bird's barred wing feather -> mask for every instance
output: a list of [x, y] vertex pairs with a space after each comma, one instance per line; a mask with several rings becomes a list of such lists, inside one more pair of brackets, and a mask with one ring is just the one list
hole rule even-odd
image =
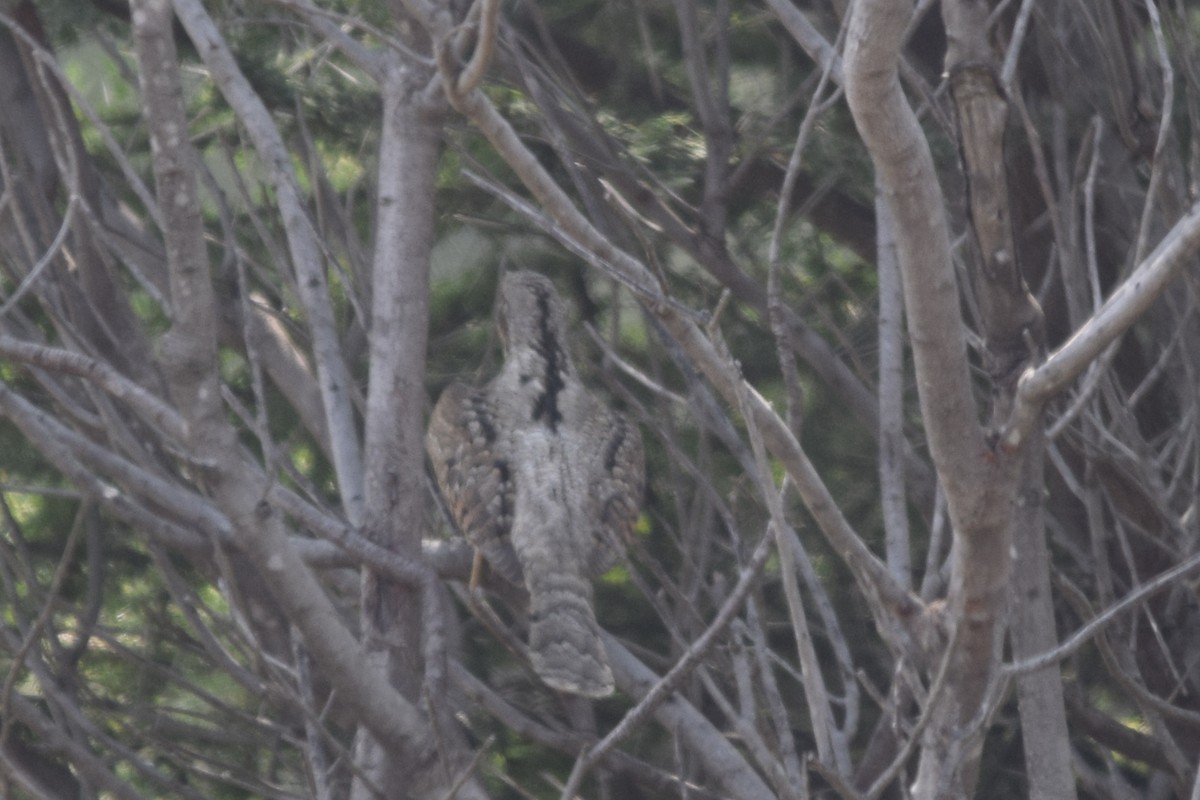
[[466, 538], [481, 551], [491, 566], [507, 580], [519, 586], [523, 583], [522, 570], [511, 545], [510, 536], [514, 503], [514, 490], [508, 458], [498, 433], [492, 408], [484, 392], [456, 382], [446, 388], [432, 412], [426, 439], [426, 445], [439, 487], [458, 526]]
[[587, 501], [587, 517], [595, 523], [591, 533], [590, 550], [584, 562], [592, 576], [598, 576], [612, 567], [634, 532], [644, 491], [645, 474], [642, 439], [638, 427], [617, 413], [602, 410], [592, 416], [588, 423], [592, 430], [588, 438], [603, 443], [591, 453], [593, 464]]

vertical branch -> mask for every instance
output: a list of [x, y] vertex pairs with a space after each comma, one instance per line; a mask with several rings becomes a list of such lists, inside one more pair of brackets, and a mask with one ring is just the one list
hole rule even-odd
[[879, 304], [878, 320], [879, 342], [879, 402], [880, 410], [879, 465], [881, 504], [885, 535], [886, 562], [893, 577], [905, 588], [911, 588], [912, 580], [910, 541], [905, 486], [904, 433], [904, 387], [903, 290], [896, 252], [894, 225], [889, 206], [881, 187], [877, 187], [876, 198]]
[[[741, 713], [733, 718], [739, 732], [756, 731], [749, 736], [757, 741], [754, 751], [759, 762], [773, 779], [776, 789], [785, 800], [794, 800], [803, 783], [801, 762], [792, 729], [793, 723], [775, 677], [774, 652], [769, 650], [764, 622], [752, 596], [746, 604], [746, 635], [752, 639], [748, 650], [753, 656], [764, 702], [759, 703], [753, 690], [750, 661], [741, 649], [735, 650], [735, 680], [738, 688]], [[774, 749], [778, 754], [777, 758], [772, 758], [757, 732], [758, 711], [765, 704], [779, 744]], [[709, 692], [715, 697], [720, 695], [712, 687]], [[706, 685], [712, 686], [710, 675]]]
[[[371, 540], [403, 558], [420, 563], [425, 495], [424, 448], [425, 366], [429, 316], [429, 266], [434, 237], [435, 190], [440, 151], [440, 101], [426, 101], [421, 94], [430, 74], [408, 63], [389, 63], [385, 68], [376, 225], [371, 284], [370, 373], [365, 416], [365, 530]], [[441, 606], [425, 580], [399, 584], [370, 569], [363, 572], [360, 613], [366, 658], [397, 679], [399, 690], [414, 703], [428, 700], [436, 722], [449, 721], [441, 665], [426, 658], [430, 647], [440, 644]], [[369, 785], [393, 786], [402, 781], [438, 787], [469, 762], [453, 723], [433, 727], [440, 737], [439, 758], [432, 763], [409, 760], [418, 753], [399, 754], [385, 751], [362, 728], [355, 752], [367, 779], [355, 782], [353, 797], [373, 797]], [[482, 789], [471, 779], [459, 788], [459, 797], [482, 797]]]
[[[1037, 430], [1029, 439], [1022, 457], [1016, 506], [1013, 516], [1013, 542], [1017, 557], [1013, 572], [1011, 595], [1010, 637], [1014, 658], [1022, 658], [1051, 649], [1058, 643], [1050, 578], [1050, 555], [1045, 537], [1044, 482], [1044, 443], [1041, 431]], [[1071, 772], [1072, 752], [1066, 718], [1062, 676], [1056, 664], [1047, 668], [1019, 677], [1017, 681], [1018, 707], [1022, 730], [1023, 748], [1030, 785], [1030, 798], [1061, 798], [1068, 800], [1075, 796], [1075, 783]]]
[[821, 103], [817, 102], [822, 93], [828, 77], [827, 69], [822, 75], [813, 94], [813, 99], [801, 123], [785, 173], [768, 250], [767, 312], [772, 333], [775, 339], [777, 354], [787, 395], [787, 422], [794, 435], [799, 437], [803, 397], [791, 342], [792, 337], [787, 318], [787, 310], [782, 298], [781, 275], [781, 252], [783, 236], [791, 215], [791, 199], [799, 176], [803, 153], [818, 117], [841, 96], [840, 90]]
[[[436, 116], [425, 107], [414, 89], [425, 81], [406, 80], [406, 69], [390, 68], [384, 87], [384, 111], [380, 149], [379, 192], [371, 290], [370, 371], [366, 410], [366, 470], [367, 532], [373, 540], [406, 558], [419, 558], [424, 500], [423, 410], [426, 400], [424, 380], [428, 323], [429, 261], [433, 238], [433, 198], [440, 144]], [[396, 617], [419, 608], [418, 587], [413, 586], [413, 596], [398, 608], [378, 608], [379, 598], [364, 598], [364, 623], [370, 638], [376, 624], [391, 629]], [[406, 687], [406, 694], [415, 695], [420, 684]], [[418, 654], [419, 636], [408, 644]], [[420, 669], [407, 671], [418, 676]]]
[[[781, 493], [774, 485], [768, 463], [761, 430], [754, 424], [744, 384], [738, 386], [740, 411], [745, 419], [757, 469], [756, 482], [771, 515], [771, 528], [780, 560], [780, 575], [797, 650], [797, 656], [819, 758], [824, 765], [842, 775], [848, 775], [850, 767], [847, 743], [836, 727], [823, 674], [815, 652], [797, 581], [797, 557], [792, 548], [794, 535], [783, 509]], [[717, 341], [723, 350], [723, 342]]]
[[[740, 397], [744, 418], [748, 421], [761, 491], [770, 509], [780, 558], [784, 590], [796, 640], [801, 673], [821, 760], [845, 776], [850, 767], [845, 730], [839, 730], [834, 722], [823, 678], [814, 652], [795, 574], [801, 562], [793, 547], [800, 544], [785, 519], [779, 494], [773, 486], [763, 482], [769, 479], [761, 433], [753, 423], [743, 391]], [[824, 101], [818, 103], [830, 74], [826, 67], [813, 94], [813, 99], [801, 123], [785, 174], [768, 251], [768, 268], [767, 310], [787, 394], [787, 421], [793, 435], [799, 438], [802, 397], [800, 384], [790, 346], [781, 287], [781, 251], [783, 235], [791, 213], [791, 199], [800, 170], [802, 156], [816, 121], [842, 94], [838, 91]], [[848, 706], [847, 719], [855, 718]]]
[[350, 376], [341, 351], [329, 289], [322, 263], [322, 250], [304, 205], [291, 158], [266, 107], [253, 91], [216, 27], [198, 0], [173, 0], [175, 11], [230, 106], [234, 110], [256, 148], [274, 189], [313, 343], [313, 349], [342, 502], [352, 525], [362, 525], [365, 506], [361, 455], [350, 395]]
[[[920, 797], [972, 794], [977, 776], [982, 734], [971, 726], [995, 681], [1010, 565], [1010, 521], [1016, 473], [1012, 462], [988, 457], [990, 448], [978, 424], [943, 199], [928, 144], [898, 82], [900, 49], [912, 9], [911, 3], [859, 0], [852, 9], [845, 55], [846, 93], [855, 122], [876, 168], [877, 178], [891, 207], [921, 411], [930, 448], [945, 493], [955, 535], [947, 619], [952, 633], [946, 654], [946, 685], [938, 706], [931, 709], [913, 795]], [[994, 251], [1000, 265], [1013, 259], [1011, 248], [1005, 253]], [[943, 5], [946, 16], [958, 9]], [[987, 4], [971, 2], [985, 13]]]
[[695, 3], [687, 0], [675, 0], [685, 62], [697, 112], [704, 130], [707, 145], [702, 220], [706, 240], [701, 246], [723, 249], [727, 217], [726, 196], [729, 157], [732, 146], [732, 128], [730, 124], [728, 99], [729, 65], [728, 42], [730, 8], [727, 0], [717, 0], [718, 21], [716, 26], [717, 46], [716, 74], [712, 76], [700, 29]]
[[1025, 285], [1012, 230], [1004, 142], [1009, 105], [999, 82], [998, 67], [986, 38], [986, 4], [975, 0], [956, 0], [943, 6], [949, 41], [946, 62], [957, 112], [959, 143], [966, 178], [971, 229], [978, 252], [977, 267], [971, 270], [974, 292], [979, 308], [988, 361], [986, 367], [999, 394], [996, 413], [1003, 416], [1021, 370], [1033, 354], [1030, 347], [1045, 347], [1041, 310]]
[[171, 30], [172, 16], [166, 3], [140, 0], [132, 8], [143, 103], [151, 136], [155, 180], [158, 197], [170, 199], [162, 207], [168, 274], [174, 318], [164, 349], [164, 362], [174, 400], [179, 406], [185, 420], [192, 424], [217, 420], [222, 414], [217, 368], [216, 315], [194, 171], [196, 156], [189, 141], [178, 62]]
[[[971, 270], [985, 341], [985, 363], [993, 383], [993, 424], [1002, 425], [1013, 407], [1017, 379], [1023, 369], [1046, 350], [1042, 311], [1025, 285], [1012, 226], [1004, 142], [1009, 110], [997, 61], [986, 38], [988, 4], [974, 0], [956, 0], [942, 4], [949, 42], [946, 63], [957, 113], [958, 139], [964, 165], [972, 235], [978, 251]], [[1044, 482], [1042, 422], [1038, 419], [1016, 456], [1016, 505], [1004, 511], [1016, 554], [1010, 597], [1012, 619], [1010, 634], [1014, 655], [1022, 656], [1049, 649], [1057, 643], [1042, 502]], [[1057, 669], [1051, 667], [1018, 679], [1018, 696], [1026, 763], [1032, 798], [1073, 798], [1075, 790], [1061, 677]]]
[[976, 416], [954, 270], [950, 255], [950, 240], [943, 199], [930, 152], [915, 115], [901, 91], [898, 74], [899, 50], [912, 4], [863, 0], [853, 6], [845, 47], [846, 94], [854, 119], [873, 161], [893, 213], [898, 261], [902, 271], [905, 303], [920, 400], [934, 462], [946, 488], [952, 512], [960, 520], [968, 516], [961, 502], [981, 475], [979, 456], [986, 446]]
[[[266, 501], [267, 477], [241, 458], [235, 432], [224, 418], [218, 382], [215, 334], [215, 309], [192, 168], [193, 151], [189, 142], [172, 31], [170, 8], [164, 0], [141, 0], [132, 8], [143, 82], [143, 102], [151, 125], [158, 196], [172, 201], [163, 205], [168, 266], [175, 317], [164, 351], [173, 395], [189, 425], [189, 443], [210, 492], [239, 534], [239, 544], [255, 564], [283, 609], [301, 630], [313, 654], [346, 703], [380, 740], [399, 753], [421, 753], [429, 747], [427, 727], [416, 707], [394, 692], [382, 671], [371, 666], [313, 574], [288, 542], [282, 516]], [[227, 70], [225, 78], [235, 83], [241, 76], [230, 72], [231, 56], [202, 9], [182, 0], [201, 51], [219, 52], [218, 63]], [[266, 117], [256, 98], [247, 90], [243, 100]], [[299, 203], [291, 185], [281, 195], [292, 189], [292, 203]], [[285, 217], [290, 208], [283, 202]]]
[[1145, 255], [1153, 220], [1157, 216], [1159, 187], [1163, 176], [1164, 161], [1163, 155], [1172, 130], [1172, 117], [1174, 108], [1175, 76], [1168, 53], [1159, 12], [1155, 0], [1144, 0], [1154, 36], [1159, 65], [1162, 71], [1163, 98], [1158, 131], [1152, 158], [1150, 179], [1147, 187], [1141, 222], [1139, 226], [1133, 263], [1140, 263]]

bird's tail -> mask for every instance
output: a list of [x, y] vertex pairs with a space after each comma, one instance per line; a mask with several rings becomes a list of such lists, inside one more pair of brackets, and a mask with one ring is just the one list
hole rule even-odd
[[547, 685], [563, 691], [594, 698], [609, 696], [614, 690], [614, 680], [600, 636], [600, 630], [591, 607], [592, 588], [590, 582], [578, 575], [550, 570], [528, 570], [526, 579], [530, 594], [530, 633], [529, 642], [534, 670]]

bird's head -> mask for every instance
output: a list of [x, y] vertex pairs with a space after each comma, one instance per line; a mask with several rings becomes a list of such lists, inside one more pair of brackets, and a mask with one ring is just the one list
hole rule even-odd
[[527, 270], [506, 273], [502, 278], [497, 309], [498, 327], [505, 353], [511, 355], [525, 349], [537, 351], [546, 359], [554, 358], [552, 350], [562, 350], [566, 331], [566, 317], [563, 303], [550, 280], [539, 274]]
[[561, 415], [560, 394], [566, 389], [574, 373], [566, 342], [566, 315], [564, 305], [551, 282], [543, 276], [529, 271], [507, 273], [502, 279], [497, 312], [499, 329], [505, 352], [506, 371], [516, 393], [529, 398], [532, 418], [556, 427]]

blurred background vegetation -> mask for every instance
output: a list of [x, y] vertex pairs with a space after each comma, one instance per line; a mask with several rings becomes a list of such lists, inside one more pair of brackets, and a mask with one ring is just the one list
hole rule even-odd
[[[341, 717], [321, 679], [306, 681], [304, 655], [263, 646], [263, 624], [238, 597], [237, 564], [173, 548], [122, 520], [46, 458], [12, 422], [0, 418], [0, 752], [0, 794], [31, 797], [11, 776], [22, 765], [44, 776], [52, 797], [121, 797], [73, 767], [72, 746], [88, 750], [139, 797], [304, 798], [312, 795], [306, 714], [344, 783], [355, 721]], [[552, 277], [570, 306], [576, 357], [588, 383], [639, 423], [646, 439], [649, 486], [632, 558], [597, 583], [599, 621], [656, 671], [665, 672], [722, 603], [769, 517], [744, 467], [750, 457], [737, 425], [623, 288], [567, 252], [487, 185], [514, 186], [510, 171], [466, 121], [448, 114], [439, 174], [427, 378], [430, 401], [451, 379], [487, 380], [501, 358], [492, 318], [497, 279], [503, 269], [532, 269]], [[704, 38], [727, 63], [732, 149], [723, 241], [710, 243], [699, 228], [708, 142], [696, 113], [674, 7], [658, 0], [516, 0], [502, 4], [509, 29], [486, 90], [564, 186], [587, 181], [612, 203], [598, 215], [615, 241], [661, 271], [675, 300], [703, 315], [715, 311], [727, 287], [611, 176], [618, 171], [643, 181], [692, 228], [698, 249], [711, 245], [763, 287], [783, 171], [820, 74], [764, 6], [720, 0], [699, 4]], [[342, 341], [360, 393], [367, 383], [364, 308], [372, 238], [380, 100], [376, 85], [279, 1], [220, 0], [206, 4], [285, 138], [323, 240]], [[835, 103], [812, 129], [781, 250], [783, 301], [872, 397], [877, 380], [878, 309], [873, 175], [844, 103]], [[1100, 648], [1086, 647], [1065, 664], [1080, 769], [1118, 777], [1136, 796], [1171, 797], [1170, 765], [1154, 754], [1157, 723], [1172, 729], [1181, 749], [1199, 741], [1197, 599], [1185, 589], [1122, 629], [1124, 645], [1157, 649], [1164, 678], [1143, 674], [1139, 691], [1128, 688]], [[308, 346], [272, 191], [236, 119], [179, 31], [191, 139], [204, 158], [200, 176], [213, 278], [232, 309], [248, 296], [302, 348]], [[0, 47], [12, 51], [17, 14], [36, 14], [55, 62], [72, 89], [72, 108], [101, 193], [143, 234], [147, 213], [127, 171], [150, 183], [149, 140], [140, 110], [127, 7], [118, 0], [0, 3]], [[1080, 10], [1066, 1], [1039, 21], [1047, 32], [1021, 65], [1027, 115], [1054, 135], [1055, 178], [1080, 187], [1091, 155], [1088, 126], [1106, 124], [1112, 181], [1145, 185], [1140, 119], [1116, 119], [1140, 108], [1085, 86], [1073, 97], [1046, 63], [1080, 71], [1051, 42], [1054, 14]], [[832, 617], [813, 616], [815, 643], [833, 696], [857, 695], [856, 758], [864, 752], [896, 669], [847, 573], [794, 498], [788, 508], [824, 596], [806, 586], [806, 603], [830, 602]], [[744, 749], [734, 722], [713, 698], [711, 681], [741, 708], [804, 705], [786, 603], [773, 560], [747, 611], [769, 637], [762, 643], [738, 626], [682, 690]], [[884, 549], [874, 424], [817, 368], [802, 359], [797, 420], [804, 447], [854, 528], [878, 554]], [[222, 331], [222, 370], [228, 406], [251, 450], [279, 461], [279, 480], [334, 509], [339, 494], [330, 461], [283, 392], [255, 377], [255, 361], [228, 331]], [[1193, 432], [1196, 389], [1173, 360], [1161, 381], [1145, 382], [1172, 337], [1194, 337], [1194, 273], [1174, 310], [1179, 326], [1146, 324], [1114, 355], [1125, 392], [1146, 386], [1133, 413], [1147, 451]], [[463, 699], [461, 718], [483, 755], [487, 785], [496, 798], [555, 797], [573, 761]], [[467, 610], [458, 591], [451, 639], [466, 668], [526, 715], [555, 731], [568, 713]], [[1084, 505], [1065, 477], [1051, 477], [1052, 545], [1061, 586], [1060, 630], [1074, 629], [1086, 615], [1093, 557]], [[953, 208], [959, 192], [955, 145], [942, 124], [942, 31], [936, 11], [920, 16], [908, 46], [910, 91], [917, 96]], [[790, 402], [762, 298], [736, 292], [719, 317], [719, 328], [748, 380], [781, 410]], [[1195, 182], [1199, 11], [1183, 2], [1161, 4], [1181, 67], [1174, 128], [1183, 203]], [[1002, 705], [988, 738], [979, 798], [1026, 796], [1014, 699]], [[1030, 206], [1022, 221], [1032, 284], [1060, 341], [1070, 328], [1044, 239], [1049, 223], [1036, 187], [1017, 186]], [[1175, 524], [1124, 543], [1118, 590], [1194, 550], [1196, 529]], [[553, 85], [560, 111], [610, 148], [619, 170], [580, 146], [571, 166], [543, 123], [547, 104], [528, 89], [533, 73]], [[320, 5], [370, 47], [394, 24], [385, 3], [333, 0]], [[1064, 446], [1065, 471], [1142, 498], [1125, 462], [1108, 466], [1083, 444]], [[155, 279], [117, 270], [128, 301], [152, 341], [168, 328]], [[703, 775], [659, 728], [645, 728], [624, 749], [666, 770]], [[924, 566], [931, 531], [944, 522], [929, 493], [910, 495], [913, 562]], [[60, 402], [31, 371], [3, 360], [0, 381], [45, 409]], [[1103, 253], [1096, 280], [1107, 288], [1125, 269], [1128, 234], [1102, 227]], [[761, 643], [778, 681], [779, 698], [757, 695], [737, 678]], [[33, 293], [17, 305], [21, 328], [61, 342], [63, 330]], [[321, 573], [351, 624], [356, 624], [356, 570], [344, 565]], [[586, 784], [588, 797], [664, 797], [626, 774]], [[1129, 73], [1143, 90], [1150, 43], [1143, 13], [1133, 8]], [[834, 41], [839, 2], [796, 4]], [[597, 703], [595, 726], [603, 734], [629, 705], [620, 696]], [[908, 386], [906, 426], [918, 460], [925, 461], [913, 386]], [[792, 712], [786, 723], [800, 753], [814, 749], [806, 715]], [[1177, 480], [1155, 498], [1194, 489], [1197, 464], [1178, 458]], [[1148, 717], [1141, 690], [1169, 698], [1164, 720]], [[1110, 526], [1137, 515], [1117, 500], [1098, 511]], [[192, 467], [150, 447], [166, 475], [179, 478]], [[11, 297], [23, 274], [8, 250], [2, 290]], [[264, 454], [254, 419], [265, 420], [278, 452]], [[434, 538], [447, 530], [431, 496], [427, 526]], [[107, 423], [99, 416], [75, 422], [96, 433]], [[53, 721], [57, 734], [35, 728], [32, 718]], [[833, 639], [849, 646], [847, 672]]]

